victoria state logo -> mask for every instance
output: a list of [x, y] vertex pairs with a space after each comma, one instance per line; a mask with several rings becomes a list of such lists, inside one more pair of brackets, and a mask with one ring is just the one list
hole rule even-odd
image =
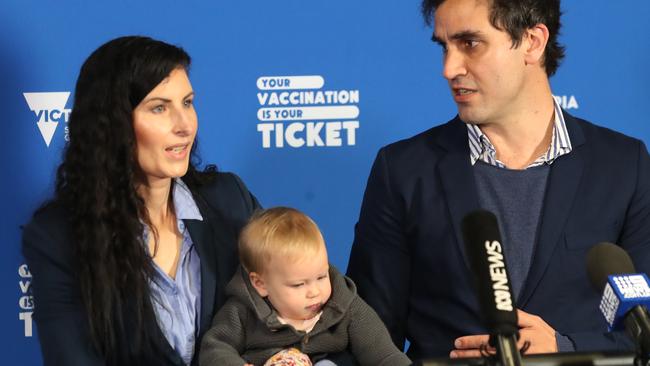
[[30, 109], [35, 115], [37, 119], [37, 125], [46, 145], [49, 146], [59, 123], [63, 122], [67, 123], [71, 110], [64, 108], [69, 98], [70, 92], [32, 92], [30, 93], [22, 93]]

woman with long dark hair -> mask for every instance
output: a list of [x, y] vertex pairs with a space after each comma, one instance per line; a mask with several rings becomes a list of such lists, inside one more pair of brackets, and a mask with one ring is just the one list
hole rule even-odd
[[234, 174], [216, 172], [215, 168], [198, 171], [193, 163], [196, 146], [197, 117], [193, 105], [194, 93], [188, 78], [189, 56], [180, 48], [145, 37], [122, 37], [110, 41], [94, 51], [82, 66], [76, 85], [74, 103], [69, 122], [69, 141], [57, 174], [54, 198], [37, 211], [23, 232], [23, 252], [33, 277], [34, 315], [45, 365], [195, 365], [201, 337], [210, 324], [213, 314], [224, 301], [224, 288], [238, 264], [236, 246], [238, 233], [259, 203]]

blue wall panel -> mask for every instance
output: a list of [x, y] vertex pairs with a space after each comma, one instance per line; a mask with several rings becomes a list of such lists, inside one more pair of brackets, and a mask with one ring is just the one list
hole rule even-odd
[[[61, 119], [47, 146], [23, 93], [72, 92], [79, 67], [92, 50], [111, 38], [131, 34], [144, 34], [183, 46], [194, 57], [191, 72], [199, 118], [199, 146], [203, 160], [240, 175], [265, 206], [292, 205], [310, 214], [320, 225], [329, 246], [331, 261], [342, 269], [346, 267], [356, 219], [370, 166], [379, 147], [446, 121], [455, 115], [455, 107], [441, 73], [441, 51], [430, 42], [431, 30], [421, 21], [418, 1], [300, 1], [201, 1], [183, 2], [159, 0], [88, 2], [77, 0], [62, 0], [54, 2], [9, 0], [0, 13], [0, 64], [3, 76], [0, 98], [5, 117], [0, 140], [6, 149], [3, 155], [1, 242], [4, 255], [0, 257], [0, 301], [2, 364], [41, 365], [36, 334], [26, 336], [27, 321], [19, 319], [21, 313], [30, 313], [29, 285], [20, 251], [20, 225], [26, 223], [34, 209], [51, 194], [53, 178], [65, 141], [65, 118]], [[560, 39], [567, 47], [567, 57], [552, 81], [554, 94], [564, 99], [571, 113], [650, 142], [650, 129], [646, 115], [650, 99], [650, 44], [647, 40], [647, 22], [650, 17], [650, 2], [643, 0], [616, 2], [576, 0], [564, 2], [564, 27]], [[354, 90], [359, 92], [359, 102], [345, 105], [358, 107], [359, 117], [337, 121], [358, 121], [354, 146], [342, 137], [342, 146], [263, 148], [258, 116], [258, 78], [265, 76], [295, 76], [318, 75], [325, 80], [321, 90]], [[333, 122], [338, 120], [316, 119], [299, 123]], [[72, 107], [72, 96], [62, 108]]]

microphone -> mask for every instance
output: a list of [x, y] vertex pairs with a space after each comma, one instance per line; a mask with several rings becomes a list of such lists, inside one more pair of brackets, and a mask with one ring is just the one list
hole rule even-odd
[[461, 228], [469, 261], [474, 273], [475, 284], [479, 301], [485, 324], [490, 334], [489, 344], [497, 349], [497, 356], [504, 366], [518, 366], [522, 364], [517, 344], [519, 333], [517, 314], [511, 288], [511, 283], [507, 270], [497, 219], [493, 213], [485, 210], [478, 210], [472, 212], [464, 217], [461, 224]]
[[650, 353], [650, 319], [647, 308], [650, 304], [650, 288], [646, 274], [635, 272], [634, 264], [628, 254], [620, 247], [612, 243], [602, 242], [591, 248], [587, 255], [587, 272], [591, 282], [598, 292], [602, 291], [603, 295], [599, 307], [607, 322], [609, 331], [625, 329], [635, 344], [637, 356], [646, 364]]

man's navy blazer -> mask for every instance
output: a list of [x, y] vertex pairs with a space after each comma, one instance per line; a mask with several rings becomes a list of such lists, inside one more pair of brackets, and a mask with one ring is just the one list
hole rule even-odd
[[[65, 210], [57, 205], [51, 205], [39, 211], [23, 231], [23, 252], [33, 279], [32, 287], [35, 305], [34, 316], [45, 365], [88, 366], [106, 364], [92, 349], [85, 310], [82, 301]], [[204, 220], [184, 220], [200, 258], [201, 266], [201, 311], [193, 365], [197, 364], [201, 337], [210, 326], [214, 313], [225, 301], [225, 287], [235, 272], [239, 262], [237, 255], [237, 239], [239, 232], [255, 209], [259, 207], [257, 200], [234, 174], [218, 172], [215, 181], [199, 189], [194, 198]], [[155, 359], [147, 362], [156, 365], [183, 365], [183, 361], [166, 340], [157, 324], [147, 324], [148, 331], [155, 335], [156, 341]], [[133, 339], [127, 339], [123, 343], [126, 347]]]
[[[455, 337], [486, 333], [482, 320], [460, 229], [461, 220], [468, 213], [480, 207], [470, 156], [466, 126], [460, 119], [456, 119], [408, 139], [386, 146], [379, 151], [371, 171], [364, 197], [347, 274], [356, 282], [360, 294], [378, 313], [385, 322], [397, 346], [403, 347], [405, 338], [410, 341], [409, 356], [413, 359], [449, 356]], [[558, 332], [569, 337], [577, 350], [599, 350], [624, 348], [630, 345], [622, 333], [606, 334], [606, 324], [598, 308], [602, 290], [593, 289], [586, 274], [586, 254], [589, 248], [602, 241], [617, 243], [631, 254], [638, 272], [649, 272], [650, 266], [650, 158], [643, 142], [563, 113], [573, 148], [572, 152], [556, 159], [551, 165], [530, 269], [517, 300], [517, 308], [541, 317]]]

